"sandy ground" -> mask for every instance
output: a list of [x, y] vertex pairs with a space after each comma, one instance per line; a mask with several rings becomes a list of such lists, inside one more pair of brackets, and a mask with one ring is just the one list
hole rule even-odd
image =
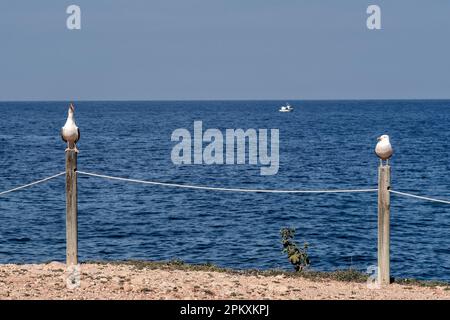
[[75, 284], [67, 283], [67, 272], [64, 264], [53, 262], [48, 264], [28, 265], [0, 265], [0, 299], [403, 299], [450, 299], [450, 291], [448, 287], [441, 286], [429, 287], [392, 284], [388, 288], [378, 289], [369, 289], [365, 283], [356, 283], [340, 282], [332, 280], [311, 280], [299, 277], [291, 277], [284, 275], [269, 276], [263, 275], [249, 275], [220, 272], [138, 268], [132, 265], [122, 264], [82, 264], [80, 268], [79, 288], [75, 276]]

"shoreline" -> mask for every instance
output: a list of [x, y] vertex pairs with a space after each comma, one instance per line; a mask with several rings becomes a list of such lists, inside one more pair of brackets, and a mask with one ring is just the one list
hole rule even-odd
[[381, 289], [368, 289], [367, 275], [354, 270], [343, 270], [331, 272], [323, 272], [307, 271], [302, 273], [276, 270], [234, 270], [208, 265], [191, 265], [176, 261], [168, 262], [119, 261], [115, 262], [87, 262], [80, 265], [79, 287], [69, 288], [66, 281], [69, 274], [64, 263], [52, 262], [45, 264], [0, 264], [0, 299], [24, 299], [28, 300], [53, 299], [86, 299], [90, 300], [105, 299], [157, 300], [162, 299], [198, 300], [263, 299], [286, 300], [324, 299], [328, 300], [397, 299], [406, 300], [429, 299], [443, 299], [450, 300], [450, 284], [445, 282], [410, 280], [401, 280]]

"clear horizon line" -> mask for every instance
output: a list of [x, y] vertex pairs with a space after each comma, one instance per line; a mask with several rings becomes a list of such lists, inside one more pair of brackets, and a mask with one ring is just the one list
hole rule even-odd
[[43, 100], [39, 99], [15, 100], [0, 100], [0, 103], [15, 102], [172, 102], [186, 102], [209, 101], [279, 101], [351, 101], [450, 101], [450, 97], [448, 98], [338, 98], [334, 99], [332, 98], [318, 99], [320, 98], [306, 99], [295, 98], [285, 99], [276, 98], [266, 99], [219, 99], [78, 99], [55, 99]]

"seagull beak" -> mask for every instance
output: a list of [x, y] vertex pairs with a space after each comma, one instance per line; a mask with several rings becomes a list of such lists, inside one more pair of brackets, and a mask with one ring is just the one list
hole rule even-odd
[[379, 137], [378, 136], [377, 141], [380, 141], [381, 139], [381, 137]]

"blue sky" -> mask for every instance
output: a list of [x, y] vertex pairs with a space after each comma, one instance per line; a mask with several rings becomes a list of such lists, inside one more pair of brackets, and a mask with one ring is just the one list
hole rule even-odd
[[[419, 0], [374, 1], [354, 0], [337, 1], [263, 0], [75, 0], [71, 1], [51, 0], [30, 1], [20, 0], [0, 0], [0, 100], [124, 100], [269, 99], [393, 99], [450, 98], [450, 0]], [[82, 12], [82, 30], [70, 32], [66, 27], [66, 8], [71, 4], [80, 5]], [[369, 4], [378, 4], [382, 11], [382, 30], [370, 31], [366, 28], [366, 9]]]

